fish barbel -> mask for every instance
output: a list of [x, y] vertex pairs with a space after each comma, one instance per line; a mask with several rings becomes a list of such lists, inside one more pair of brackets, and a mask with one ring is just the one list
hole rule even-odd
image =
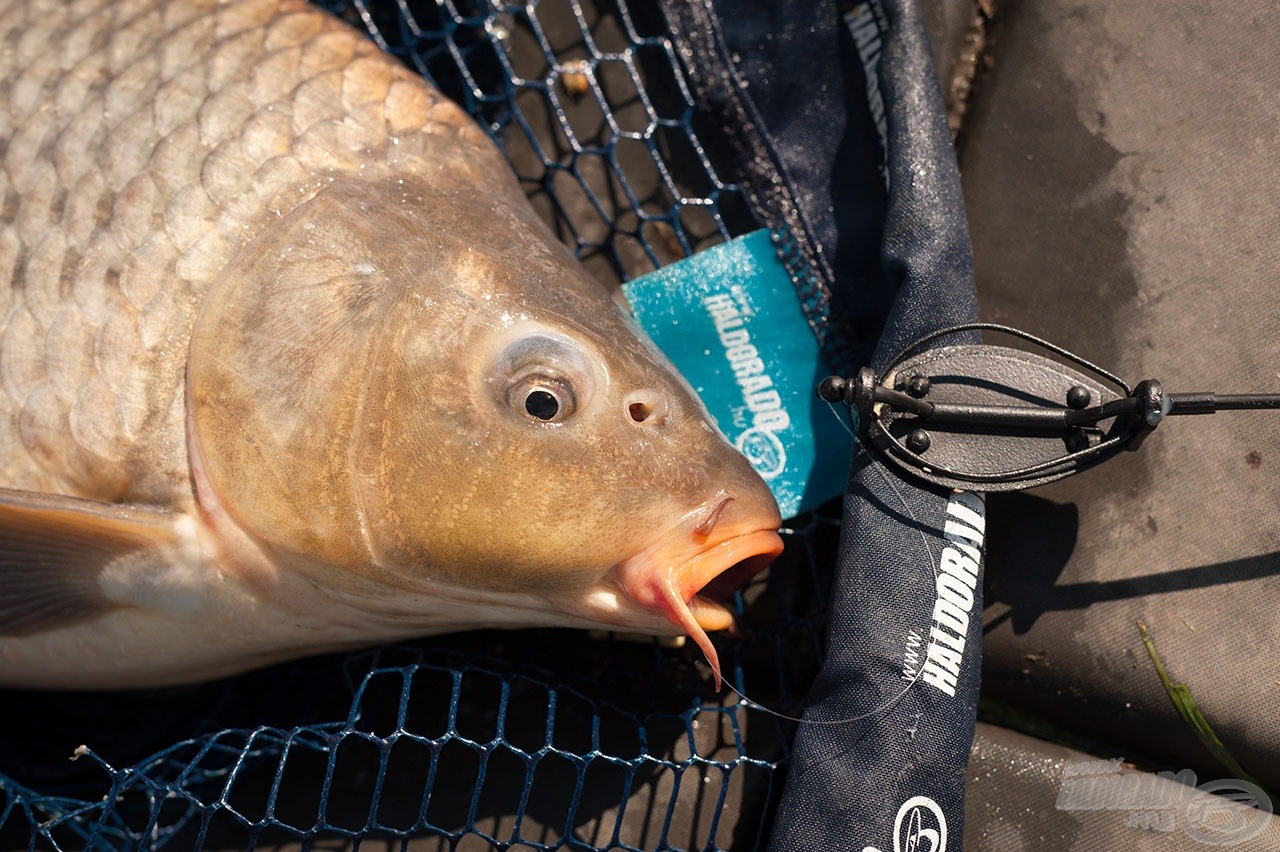
[[158, 0], [58, 2], [0, 2], [0, 685], [46, 688], [130, 688], [205, 680], [299, 656], [466, 628], [559, 625], [692, 635], [719, 673], [708, 632], [732, 625], [723, 600], [781, 551], [777, 504], [748, 463], [716, 431], [686, 385], [536, 216], [492, 141], [457, 107], [335, 17], [293, 0]]

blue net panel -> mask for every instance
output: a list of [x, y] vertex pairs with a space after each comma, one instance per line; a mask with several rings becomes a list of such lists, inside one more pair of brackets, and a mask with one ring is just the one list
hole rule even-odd
[[601, 281], [614, 282], [634, 277], [697, 250], [757, 227], [737, 187], [720, 176], [713, 162], [717, 128], [703, 125], [656, 5], [599, 3], [554, 0], [495, 9], [487, 4], [358, 2], [321, 3], [353, 24], [365, 27], [379, 45], [421, 72], [475, 116], [502, 145], [534, 204]]
[[[0, 735], [0, 848], [93, 849], [750, 849], [763, 846], [784, 777], [794, 726], [727, 691], [716, 694], [697, 649], [566, 630], [472, 632], [341, 656], [321, 657], [200, 686], [126, 694], [0, 693], [7, 721]], [[612, 285], [758, 226], [737, 187], [716, 168], [717, 127], [694, 104], [659, 9], [648, 4], [550, 0], [519, 7], [402, 1], [325, 3], [468, 108], [503, 146], [534, 203], [597, 278]], [[838, 531], [835, 512], [818, 512], [793, 521], [783, 558], [738, 595], [739, 635], [716, 637], [727, 681], [766, 706], [797, 716], [818, 665], [828, 576]]]

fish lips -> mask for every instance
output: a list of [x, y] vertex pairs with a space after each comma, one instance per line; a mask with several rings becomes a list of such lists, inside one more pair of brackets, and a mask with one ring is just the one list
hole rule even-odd
[[716, 525], [716, 519], [727, 500], [713, 510], [710, 520], [691, 530], [685, 527], [666, 535], [650, 546], [614, 566], [612, 576], [631, 600], [683, 629], [702, 650], [714, 673], [717, 691], [720, 686], [720, 666], [716, 650], [706, 632], [731, 628], [735, 618], [724, 603], [783, 552], [783, 541], [777, 531], [777, 522], [772, 527], [747, 524]]

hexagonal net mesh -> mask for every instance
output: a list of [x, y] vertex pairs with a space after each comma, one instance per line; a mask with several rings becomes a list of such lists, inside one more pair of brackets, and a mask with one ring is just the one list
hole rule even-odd
[[[0, 735], [0, 844], [7, 848], [353, 848], [372, 845], [414, 849], [750, 849], [765, 844], [795, 727], [727, 691], [717, 694], [695, 648], [563, 630], [465, 633], [354, 654], [308, 660], [203, 686], [143, 693], [74, 695], [12, 692], [3, 694], [10, 723]], [[514, 7], [445, 2], [332, 2], [325, 3], [466, 106], [503, 146], [535, 204], [596, 277], [612, 285], [758, 226], [738, 188], [717, 169], [717, 126], [694, 102], [657, 5], [556, 0]], [[793, 521], [783, 558], [738, 595], [739, 635], [717, 637], [727, 681], [763, 704], [796, 716], [819, 663], [828, 566], [838, 533], [835, 514], [820, 512]]]
[[496, 9], [485, 3], [353, 3], [331, 0], [321, 4], [367, 29], [378, 44], [424, 74], [471, 112], [499, 141], [533, 201], [596, 276], [605, 282], [626, 280], [755, 226], [737, 187], [721, 177], [712, 161], [716, 128], [703, 125], [656, 5], [556, 0]]

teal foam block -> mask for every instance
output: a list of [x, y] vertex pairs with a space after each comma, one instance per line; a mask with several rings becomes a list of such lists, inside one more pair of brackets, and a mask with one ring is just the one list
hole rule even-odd
[[639, 324], [698, 393], [719, 429], [752, 463], [772, 489], [784, 517], [792, 517], [844, 493], [852, 444], [852, 429], [847, 411], [837, 411], [816, 397], [815, 386], [829, 372], [821, 356], [818, 343], [802, 311], [794, 287], [768, 231], [760, 230], [704, 251], [623, 285], [623, 291]]

